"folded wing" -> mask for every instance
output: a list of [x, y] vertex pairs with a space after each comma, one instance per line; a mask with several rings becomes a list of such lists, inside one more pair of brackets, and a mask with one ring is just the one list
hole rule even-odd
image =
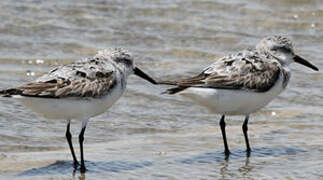
[[[111, 88], [115, 85], [116, 81], [116, 76], [115, 67], [111, 64], [101, 64], [105, 62], [102, 62], [95, 59], [88, 59], [75, 62], [71, 64], [58, 67], [52, 70], [48, 73], [42, 76], [35, 81], [19, 87], [7, 89], [0, 92], [2, 94], [5, 96], [10, 96], [17, 95], [33, 97], [60, 98], [69, 97], [95, 97], [102, 96], [108, 93]], [[86, 63], [88, 61], [91, 63]]]
[[230, 89], [240, 89], [253, 91], [258, 92], [263, 92], [267, 91], [274, 85], [276, 81], [279, 77], [280, 71], [280, 64], [277, 62], [267, 62], [262, 60], [256, 53], [248, 52], [241, 52], [234, 55], [227, 56], [220, 59], [208, 67], [203, 70], [199, 75], [193, 77], [180, 80], [169, 81], [165, 81], [159, 82], [162, 84], [177, 85], [178, 87], [170, 89], [165, 93], [173, 94], [179, 92], [184, 89], [190, 87], [203, 87], [207, 88]]

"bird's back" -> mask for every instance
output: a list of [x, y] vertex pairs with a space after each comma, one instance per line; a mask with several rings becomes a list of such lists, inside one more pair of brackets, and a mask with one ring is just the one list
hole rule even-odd
[[122, 71], [112, 63], [103, 60], [98, 57], [93, 57], [95, 58], [84, 59], [65, 65], [57, 67], [30, 83], [21, 86], [0, 91], [0, 94], [7, 97], [16, 97], [21, 102], [29, 108], [47, 118], [60, 119], [64, 118], [77, 119], [96, 116], [104, 112], [118, 100], [124, 92], [126, 84], [126, 78]]
[[173, 94], [180, 94], [190, 98], [199, 104], [206, 106], [213, 112], [222, 114], [235, 115], [248, 114], [256, 111], [263, 107], [280, 94], [285, 87], [284, 83], [285, 81], [285, 71], [279, 63], [279, 62], [262, 55], [252, 49], [243, 51], [223, 57], [204, 69], [201, 73], [194, 77], [180, 80], [168, 81], [160, 82], [163, 84], [176, 85], [177, 87], [169, 89], [164, 93]]
[[94, 58], [85, 59], [74, 62], [70, 64], [60, 66], [53, 69], [36, 80], [25, 85], [0, 91], [0, 93], [6, 96], [10, 96], [19, 95], [24, 96], [44, 98], [48, 98], [85, 97], [99, 97], [104, 95], [108, 93], [113, 87], [116, 83], [117, 78], [119, 71], [113, 64], [94, 57]]
[[[201, 73], [196, 76], [189, 78], [177, 80], [164, 81], [160, 83], [175, 85], [179, 86], [178, 87], [177, 92], [183, 90], [188, 87], [196, 87], [209, 88], [222, 89], [241, 90], [257, 92], [265, 92], [269, 90], [274, 85], [277, 80], [282, 69], [278, 61], [274, 60], [268, 60], [267, 57], [261, 55], [254, 50], [246, 50], [237, 53], [229, 55], [219, 59], [215, 62], [209, 66], [204, 69]], [[170, 89], [169, 92], [171, 94], [177, 91], [175, 89]]]

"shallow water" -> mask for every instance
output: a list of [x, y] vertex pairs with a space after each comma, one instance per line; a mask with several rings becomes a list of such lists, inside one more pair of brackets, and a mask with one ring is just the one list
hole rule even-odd
[[[0, 179], [16, 178], [23, 179], [68, 179], [72, 178], [97, 179], [109, 177], [113, 179], [290, 179], [323, 179], [323, 94], [323, 74], [296, 64], [291, 66], [294, 73], [287, 90], [278, 98], [261, 111], [251, 116], [249, 128], [250, 139], [253, 150], [250, 157], [246, 158], [244, 141], [241, 129], [243, 117], [228, 117], [227, 134], [230, 148], [233, 154], [228, 160], [224, 160], [222, 137], [218, 125], [219, 115], [210, 114], [203, 108], [181, 97], [161, 95], [163, 88], [153, 86], [136, 77], [130, 77], [127, 92], [109, 111], [90, 120], [85, 136], [85, 155], [88, 172], [85, 176], [81, 176], [78, 171], [73, 172], [71, 156], [64, 137], [66, 122], [50, 120], [39, 117], [12, 99], [0, 98]], [[287, 35], [294, 40], [295, 51], [322, 69], [323, 39], [323, 2], [319, 0], [287, 0], [278, 4], [276, 0], [262, 1], [258, 0], [250, 1], [202, 1], [186, 0], [168, 1], [163, 0], [145, 1], [78, 1], [44, 2], [35, 0], [21, 1], [1, 0], [0, 5], [0, 88], [10, 87], [32, 80], [57, 65], [71, 62], [79, 58], [92, 56], [99, 49], [110, 47], [125, 47], [136, 56], [136, 64], [154, 77], [174, 77], [178, 75], [192, 75], [221, 56], [253, 45], [266, 35], [279, 34]], [[72, 128], [73, 136], [77, 137], [82, 122], [73, 121]], [[78, 154], [77, 138], [74, 138], [74, 145]]]

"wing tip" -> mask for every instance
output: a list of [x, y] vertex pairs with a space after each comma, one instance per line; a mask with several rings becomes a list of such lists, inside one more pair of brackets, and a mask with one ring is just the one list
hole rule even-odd
[[177, 87], [168, 89], [160, 94], [167, 94], [171, 95], [176, 94], [186, 89], [187, 88], [189, 87], [185, 87], [179, 86]]
[[22, 92], [17, 89], [14, 88], [10, 89], [0, 90], [0, 95], [3, 97], [12, 97], [14, 95], [20, 95], [21, 93]]

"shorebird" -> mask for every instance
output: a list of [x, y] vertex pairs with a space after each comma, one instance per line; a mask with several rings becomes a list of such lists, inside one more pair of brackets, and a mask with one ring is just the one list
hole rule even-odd
[[86, 173], [86, 168], [84, 162], [83, 145], [85, 129], [89, 119], [103, 113], [113, 105], [122, 95], [126, 89], [127, 79], [129, 75], [133, 74], [137, 75], [151, 83], [156, 84], [154, 80], [134, 65], [133, 58], [128, 52], [122, 49], [117, 48], [113, 49], [107, 49], [100, 51], [92, 58], [83, 59], [69, 64], [57, 67], [30, 83], [21, 86], [0, 91], [3, 96], [15, 98], [35, 112], [47, 118], [56, 119], [67, 119], [66, 137], [73, 159], [75, 170], [80, 165], [75, 155], [72, 143], [72, 136], [70, 132], [70, 123], [71, 119], [82, 120], [82, 128], [79, 137], [81, 160], [80, 169], [81, 173]]
[[245, 117], [242, 127], [246, 145], [246, 151], [249, 156], [251, 150], [247, 133], [248, 127], [249, 115], [257, 111], [265, 106], [280, 94], [286, 87], [290, 79], [291, 73], [289, 66], [292, 62], [296, 62], [308, 67], [316, 71], [320, 70], [306, 60], [294, 53], [292, 42], [288, 38], [280, 36], [273, 36], [265, 38], [258, 43], [255, 48], [245, 50], [223, 57], [204, 69], [201, 73], [194, 77], [178, 80], [160, 81], [159, 84], [175, 85], [176, 87], [166, 90], [164, 94], [179, 94], [189, 98], [199, 104], [206, 107], [211, 111], [222, 116], [219, 123], [221, 129], [224, 145], [224, 154], [229, 157], [230, 151], [227, 142], [225, 128], [225, 115], [244, 115]]

